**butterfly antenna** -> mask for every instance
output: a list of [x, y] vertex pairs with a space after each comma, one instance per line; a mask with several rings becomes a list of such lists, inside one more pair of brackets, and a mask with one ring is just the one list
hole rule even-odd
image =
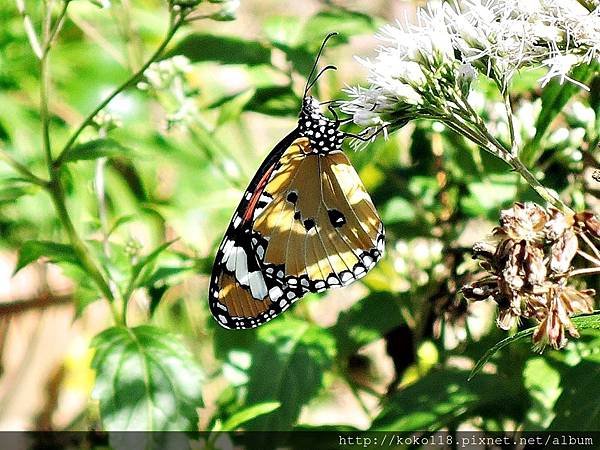
[[306, 93], [315, 85], [318, 80], [326, 71], [331, 70], [337, 70], [337, 67], [333, 65], [328, 65], [319, 71], [319, 72], [315, 77], [313, 81], [308, 85], [304, 95], [306, 96]]
[[[310, 73], [307, 79], [307, 81], [303, 96], [306, 97], [308, 91], [312, 85], [310, 81], [315, 71], [318, 64], [319, 59], [329, 39], [334, 36], [339, 34], [336, 32], [330, 32], [324, 39], [319, 50], [316, 58]], [[321, 70], [320, 74], [323, 72]]]

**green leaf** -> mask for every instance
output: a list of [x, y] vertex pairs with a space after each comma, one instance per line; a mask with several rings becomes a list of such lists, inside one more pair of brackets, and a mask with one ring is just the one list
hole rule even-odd
[[554, 409], [556, 416], [550, 425], [548, 431], [598, 431], [600, 424], [600, 403], [597, 396], [598, 381], [600, 377], [600, 364], [584, 360], [575, 366], [562, 370], [562, 387], [563, 391], [556, 403]]
[[175, 242], [179, 239], [175, 239], [170, 241], [169, 241], [162, 244], [156, 248], [151, 252], [147, 255], [141, 258], [139, 262], [133, 266], [131, 272], [136, 276], [141, 273], [142, 270], [147, 266], [153, 263], [157, 259], [159, 255]]
[[251, 89], [236, 95], [226, 102], [221, 105], [216, 125], [220, 126], [230, 121], [237, 119], [246, 108], [246, 106], [254, 96], [256, 91]]
[[257, 417], [273, 412], [282, 405], [278, 402], [264, 402], [246, 408], [234, 414], [223, 423], [219, 431], [234, 431], [240, 426]]
[[347, 42], [349, 37], [361, 34], [371, 34], [379, 28], [379, 24], [374, 18], [369, 15], [343, 9], [332, 9], [334, 10], [321, 11], [309, 19], [303, 30], [302, 35], [311, 37], [315, 44], [320, 44], [324, 37], [330, 32], [338, 32], [339, 36], [335, 37], [331, 40], [329, 45], [334, 45]]
[[373, 421], [372, 430], [416, 431], [414, 430], [435, 431], [448, 426], [452, 427], [474, 416], [508, 417], [521, 419], [527, 398], [519, 384], [498, 375], [483, 374], [472, 382], [467, 382], [467, 372], [455, 370], [442, 370], [430, 373], [411, 385], [393, 394], [377, 418]]
[[[30, 184], [20, 185], [10, 185], [6, 184], [6, 185], [0, 188], [0, 203], [6, 203], [10, 204], [14, 202], [19, 198], [26, 195], [30, 195], [34, 194], [39, 191], [39, 187]], [[2, 180], [3, 183], [6, 183], [6, 180]]]
[[357, 302], [350, 308], [340, 314], [337, 323], [329, 329], [336, 340], [339, 355], [349, 355], [355, 352], [360, 348], [380, 338], [403, 322], [399, 302], [392, 294], [376, 292], [369, 295]]
[[129, 215], [125, 215], [118, 218], [113, 224], [107, 234], [109, 236], [110, 236], [119, 228], [123, 225], [125, 224], [139, 219], [140, 218], [136, 215], [131, 214]]
[[296, 94], [289, 86], [270, 86], [268, 87], [258, 88], [250, 101], [246, 105], [245, 110], [253, 111], [273, 116], [296, 116], [300, 108], [301, 99]]
[[158, 283], [164, 282], [170, 278], [185, 272], [192, 270], [192, 267], [180, 267], [182, 266], [170, 267], [165, 266], [163, 267], [159, 267], [149, 275], [146, 279], [142, 280], [141, 285], [148, 286], [152, 286]]
[[169, 431], [173, 430], [190, 431], [197, 429], [198, 419], [196, 409], [203, 406], [201, 392], [203, 373], [191, 354], [178, 337], [156, 327], [144, 325], [134, 328], [113, 327], [106, 330], [95, 337], [92, 342], [95, 352], [92, 362], [92, 367], [96, 373], [96, 380], [92, 395], [94, 399], [99, 400], [101, 419], [105, 430], [132, 431]]
[[113, 139], [107, 138], [99, 138], [72, 147], [66, 151], [63, 158], [65, 162], [71, 162], [85, 160], [93, 160], [105, 157], [111, 157], [119, 155], [127, 155], [131, 154], [131, 151]]
[[382, 212], [384, 223], [412, 222], [416, 216], [413, 204], [406, 199], [401, 197], [394, 197], [387, 202]]
[[[534, 334], [535, 326], [526, 330], [521, 331], [500, 341], [495, 345], [486, 351], [473, 368], [469, 376], [470, 381], [483, 367], [495, 353], [508, 345], [521, 340]], [[577, 329], [600, 329], [600, 312], [595, 312], [592, 314], [573, 317], [572, 320]]]
[[247, 386], [248, 393], [246, 403], [251, 404], [268, 401], [278, 402], [282, 405], [276, 412], [259, 417], [249, 422], [247, 428], [251, 430], [290, 430], [298, 417], [302, 406], [315, 396], [323, 385], [323, 372], [331, 366], [335, 352], [335, 342], [328, 332], [314, 325], [294, 319], [282, 320], [281, 319], [260, 328], [258, 332], [259, 338], [252, 350], [252, 363], [248, 371], [249, 380]]
[[273, 16], [266, 19], [263, 24], [263, 31], [271, 43], [276, 44], [283, 44], [289, 47], [295, 48], [300, 42], [302, 35], [302, 28], [299, 17], [295, 16]]
[[[579, 86], [570, 82], [562, 83], [558, 80], [554, 78], [545, 88], [542, 94], [542, 108], [536, 122], [536, 135], [526, 144], [521, 153], [521, 158], [524, 164], [528, 166], [535, 162], [541, 151], [540, 149], [542, 141], [551, 125], [567, 103], [573, 96], [583, 89]], [[589, 83], [594, 72], [594, 67], [589, 65], [581, 65], [573, 70], [571, 77], [585, 84]]]
[[149, 311], [151, 318], [162, 300], [163, 296], [169, 288], [168, 280], [172, 277], [193, 269], [190, 267], [159, 267], [152, 272], [148, 271], [147, 270], [148, 276], [140, 280], [139, 285], [146, 287], [148, 295], [150, 299]]
[[490, 177], [480, 182], [472, 182], [468, 185], [469, 195], [462, 198], [461, 203], [462, 209], [471, 216], [478, 217], [484, 216], [493, 219], [497, 216], [498, 207], [513, 202], [517, 191], [517, 186], [515, 182], [516, 175], [512, 173], [500, 176]]
[[69, 245], [48, 241], [42, 241], [32, 240], [24, 243], [21, 247], [17, 263], [14, 272], [15, 274], [24, 267], [34, 261], [41, 257], [46, 257], [53, 262], [64, 262], [79, 265], [79, 263], [75, 255], [73, 248]]
[[525, 429], [532, 431], [542, 430], [546, 429], [554, 417], [554, 405], [561, 392], [560, 387], [560, 373], [553, 367], [542, 357], [536, 357], [527, 361], [523, 373], [524, 386], [532, 400], [531, 408], [527, 412], [527, 420]]
[[214, 61], [224, 64], [244, 64], [249, 65], [270, 64], [271, 56], [271, 52], [269, 48], [257, 42], [226, 36], [220, 36], [205, 34], [192, 34], [183, 39], [169, 54], [169, 56], [181, 54], [187, 57], [194, 62]]

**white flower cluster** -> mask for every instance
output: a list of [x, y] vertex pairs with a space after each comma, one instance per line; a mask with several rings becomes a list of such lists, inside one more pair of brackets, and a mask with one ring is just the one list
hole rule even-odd
[[589, 63], [600, 58], [600, 7], [591, 12], [574, 0], [529, 0], [525, 2], [517, 0], [462, 0], [445, 8], [446, 21], [452, 32], [454, 46], [466, 60], [475, 63], [489, 75], [497, 79], [505, 86], [519, 68], [541, 64], [548, 68], [547, 75], [541, 80], [545, 85], [551, 78], [558, 77], [563, 82], [572, 68], [582, 63]]
[[416, 25], [386, 25], [377, 37], [383, 42], [374, 60], [357, 58], [368, 70], [369, 88], [357, 87], [346, 90], [352, 99], [343, 106], [344, 111], [352, 115], [356, 124], [367, 127], [400, 123], [407, 118], [422, 117], [433, 117], [456, 112], [451, 109], [466, 98], [472, 81], [480, 73], [491, 78], [504, 90], [516, 72], [521, 68], [546, 67], [548, 72], [541, 80], [543, 85], [553, 78], [577, 82], [569, 77], [572, 67], [600, 60], [600, 5], [590, 12], [575, 0], [454, 0], [440, 4], [432, 1], [428, 7], [418, 11]]
[[144, 72], [144, 76], [147, 81], [138, 83], [138, 88], [145, 90], [151, 87], [157, 90], [168, 89], [174, 83], [178, 83], [187, 73], [191, 72], [192, 68], [191, 64], [188, 58], [182, 55], [178, 55], [151, 64]]
[[419, 10], [418, 25], [396, 26], [388, 25], [383, 27], [377, 37], [385, 44], [378, 49], [378, 54], [374, 61], [367, 59], [357, 58], [369, 71], [368, 80], [371, 84], [370, 88], [348, 88], [347, 92], [352, 99], [342, 107], [344, 111], [353, 115], [355, 123], [364, 126], [386, 125], [413, 116], [418, 112], [425, 113], [430, 104], [434, 105], [442, 101], [441, 92], [457, 85], [457, 77], [462, 65], [455, 57], [451, 34], [445, 22], [443, 7]]
[[194, 120], [198, 111], [195, 99], [189, 95], [189, 90], [186, 79], [187, 74], [191, 72], [192, 68], [190, 61], [186, 56], [178, 55], [171, 58], [165, 59], [151, 64], [149, 68], [144, 72], [145, 81], [138, 83], [138, 88], [144, 90], [153, 90], [161, 102], [168, 111], [166, 119], [167, 127], [169, 129], [176, 125], [184, 125]]

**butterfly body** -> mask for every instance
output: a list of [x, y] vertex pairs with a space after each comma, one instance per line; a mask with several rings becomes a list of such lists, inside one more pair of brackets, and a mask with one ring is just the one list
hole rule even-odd
[[212, 314], [222, 327], [238, 329], [254, 328], [274, 318], [307, 293], [316, 292], [349, 284], [365, 275], [382, 255], [384, 247], [384, 232], [380, 219], [356, 172], [341, 149], [345, 134], [339, 130], [339, 121], [326, 118], [319, 110], [319, 104], [313, 97], [305, 96], [297, 127], [276, 145], [266, 158], [249, 185], [231, 221], [216, 256], [209, 289], [209, 303]]

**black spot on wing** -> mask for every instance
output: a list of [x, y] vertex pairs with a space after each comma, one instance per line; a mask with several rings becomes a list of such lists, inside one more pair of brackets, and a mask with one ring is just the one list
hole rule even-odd
[[328, 214], [331, 224], [336, 228], [343, 226], [346, 222], [345, 216], [339, 211], [335, 209], [330, 209], [329, 211], [328, 209]]
[[313, 219], [309, 218], [305, 220], [304, 220], [303, 224], [306, 231], [310, 231], [315, 225], [315, 221]]

